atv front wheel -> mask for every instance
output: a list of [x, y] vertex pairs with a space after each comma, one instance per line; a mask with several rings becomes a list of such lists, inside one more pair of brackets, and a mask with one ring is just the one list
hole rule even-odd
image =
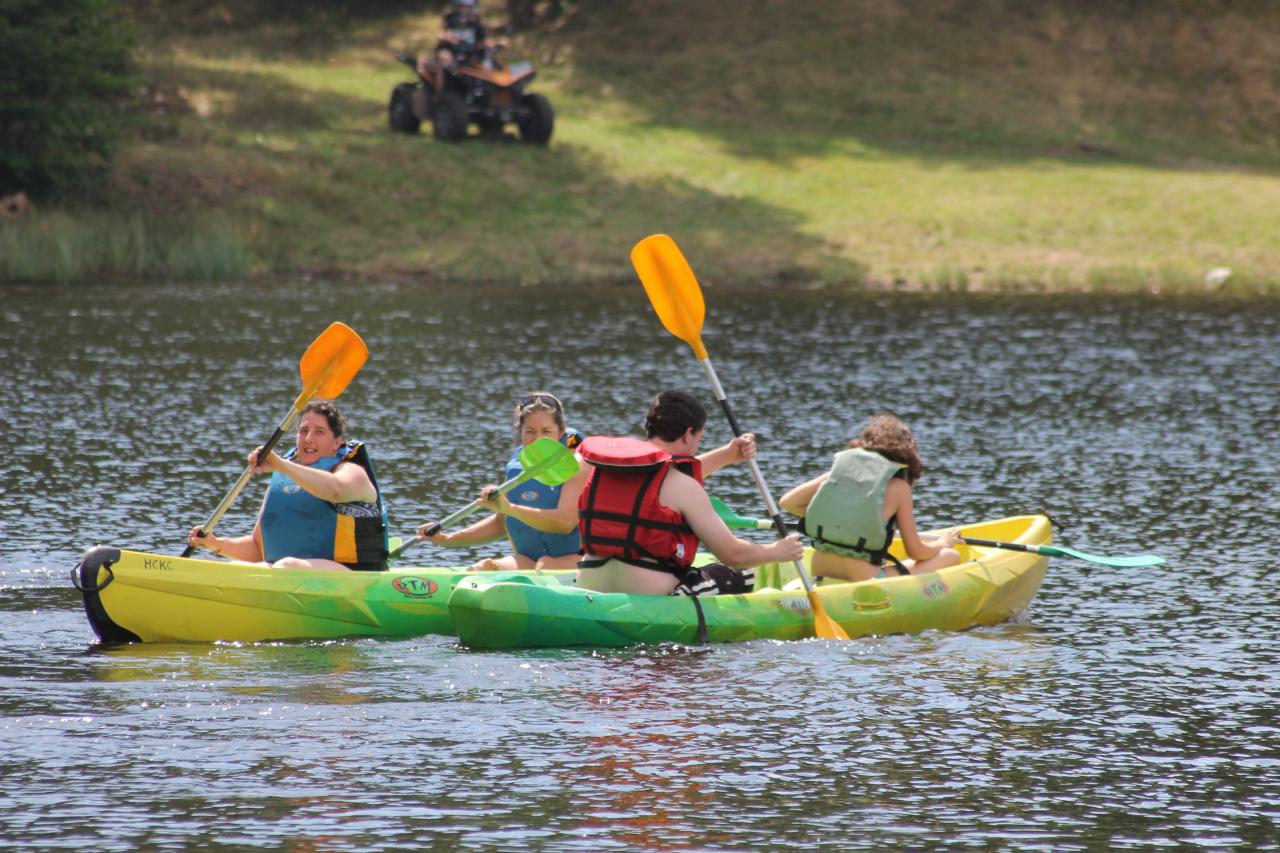
[[450, 91], [438, 96], [433, 107], [433, 133], [436, 138], [443, 141], [454, 142], [461, 141], [467, 135], [468, 117], [467, 107], [459, 96]]
[[522, 105], [528, 113], [518, 123], [520, 138], [522, 142], [534, 144], [546, 145], [551, 137], [554, 126], [554, 115], [552, 107], [547, 98], [539, 94], [530, 93], [523, 96]]
[[403, 83], [396, 86], [393, 90], [388, 109], [388, 117], [390, 129], [394, 132], [413, 134], [418, 133], [420, 126], [420, 120], [414, 113], [412, 107], [412, 98], [416, 87], [409, 83]]

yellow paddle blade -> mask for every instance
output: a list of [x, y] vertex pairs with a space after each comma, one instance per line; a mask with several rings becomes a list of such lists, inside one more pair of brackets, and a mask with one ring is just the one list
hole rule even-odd
[[368, 359], [368, 350], [360, 336], [351, 328], [340, 322], [334, 322], [310, 345], [300, 360], [300, 372], [303, 384], [303, 392], [299, 399], [304, 401], [312, 398], [335, 399], [340, 395]]
[[826, 612], [816, 591], [809, 591], [808, 596], [812, 607], [815, 626], [815, 633], [818, 638], [844, 640], [850, 639], [846, 632]]
[[664, 234], [656, 234], [643, 239], [633, 247], [631, 254], [632, 263], [661, 322], [670, 333], [689, 344], [700, 361], [709, 357], [700, 337], [705, 314], [705, 305], [700, 287], [689, 265], [671, 237]]

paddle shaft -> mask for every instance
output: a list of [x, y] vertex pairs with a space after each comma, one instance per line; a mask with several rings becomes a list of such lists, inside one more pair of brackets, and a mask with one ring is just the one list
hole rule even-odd
[[1050, 557], [1066, 557], [1107, 566], [1123, 568], [1133, 568], [1160, 565], [1164, 563], [1163, 558], [1153, 555], [1144, 555], [1113, 557], [1088, 554], [1074, 549], [1051, 546], [1037, 546], [967, 537], [960, 537], [966, 544], [988, 547], [1032, 553]]
[[[421, 541], [428, 536], [434, 535], [447, 526], [451, 525], [476, 512], [482, 505], [482, 500], [476, 499], [466, 506], [443, 519], [429, 528], [423, 536], [416, 536], [403, 543], [394, 551], [390, 553], [389, 559], [395, 559], [411, 547]], [[526, 471], [499, 486], [495, 493], [495, 497], [506, 494], [518, 485], [530, 479], [539, 472], [538, 468], [530, 471]]]
[[[268, 440], [263, 446], [258, 458], [263, 459], [270, 453], [297, 420], [313, 392], [306, 388], [295, 401], [292, 409], [280, 423]], [[206, 536], [213, 532], [215, 526], [252, 478], [254, 471], [254, 466], [248, 466], [228, 493], [215, 509], [207, 521], [200, 529], [201, 534]], [[188, 545], [181, 554], [182, 559], [190, 557], [195, 550], [194, 546]]]
[[[766, 483], [755, 459], [750, 457], [747, 463], [758, 490], [765, 503], [768, 514], [779, 539], [785, 538], [788, 534], [785, 523]], [[714, 369], [709, 357], [699, 359], [715, 396], [723, 411], [735, 437], [740, 437], [743, 433], [732, 407]], [[801, 560], [795, 560], [794, 564], [807, 593], [814, 594], [815, 588]]]
[[967, 544], [973, 545], [1040, 554], [1048, 556], [1059, 556], [1055, 553], [1047, 553], [1039, 546], [1030, 546], [1017, 543], [997, 541], [963, 536], [959, 538]]

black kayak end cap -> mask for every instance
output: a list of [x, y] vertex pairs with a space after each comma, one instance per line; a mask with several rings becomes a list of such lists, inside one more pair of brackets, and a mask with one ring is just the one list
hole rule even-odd
[[[94, 631], [103, 643], [114, 644], [140, 642], [139, 637], [115, 623], [110, 617], [99, 594], [115, 580], [110, 567], [120, 559], [120, 548], [98, 545], [85, 551], [78, 566], [71, 573], [72, 584], [81, 591], [87, 616]], [[107, 579], [99, 583], [100, 569], [107, 569]]]

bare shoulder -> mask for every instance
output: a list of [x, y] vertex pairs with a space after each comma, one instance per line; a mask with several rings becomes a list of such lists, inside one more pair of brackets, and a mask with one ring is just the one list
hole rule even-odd
[[662, 485], [660, 496], [660, 502], [671, 508], [684, 512], [689, 512], [704, 504], [709, 505], [709, 500], [703, 487], [695, 479], [684, 473], [673, 468], [668, 473]]
[[901, 478], [895, 478], [886, 486], [885, 497], [886, 508], [891, 514], [912, 506], [912, 490], [910, 484]]

